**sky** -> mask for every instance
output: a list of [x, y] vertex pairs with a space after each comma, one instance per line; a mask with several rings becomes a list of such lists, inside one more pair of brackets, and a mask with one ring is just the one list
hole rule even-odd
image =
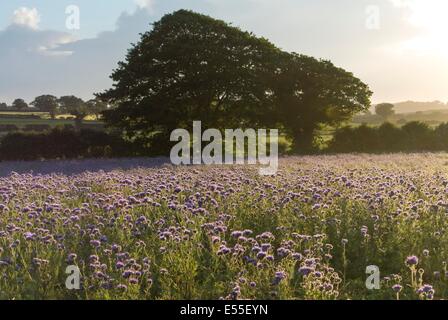
[[139, 40], [139, 34], [150, 30], [152, 22], [159, 20], [165, 14], [180, 9], [188, 9], [222, 19], [234, 25], [268, 39], [280, 48], [328, 60], [352, 72], [369, 85], [374, 94], [372, 99], [373, 103], [413, 100], [418, 101], [448, 101], [448, 18], [448, 0], [113, 0], [2, 0], [0, 4], [0, 102], [10, 103], [16, 98], [23, 98], [28, 102], [40, 94], [53, 94], [57, 96], [72, 94], [88, 99], [111, 86], [110, 74], [119, 61], [123, 60], [128, 49]]

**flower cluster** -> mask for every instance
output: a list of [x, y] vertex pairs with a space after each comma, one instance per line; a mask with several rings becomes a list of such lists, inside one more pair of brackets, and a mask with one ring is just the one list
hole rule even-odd
[[[448, 272], [445, 261], [448, 245], [448, 177], [445, 171], [446, 155], [423, 154], [419, 155], [384, 155], [380, 156], [346, 155], [319, 157], [294, 157], [283, 159], [275, 176], [259, 176], [256, 168], [249, 166], [209, 166], [181, 167], [165, 166], [127, 170], [89, 171], [72, 175], [60, 174], [13, 174], [0, 179], [0, 268], [3, 283], [0, 298], [41, 298], [218, 299], [364, 299], [359, 284], [364, 284], [366, 264], [378, 262], [380, 271], [397, 273], [384, 279], [378, 296], [384, 298], [436, 299], [447, 298]], [[82, 289], [75, 293], [64, 288], [65, 268], [71, 265], [79, 266], [82, 276]]]

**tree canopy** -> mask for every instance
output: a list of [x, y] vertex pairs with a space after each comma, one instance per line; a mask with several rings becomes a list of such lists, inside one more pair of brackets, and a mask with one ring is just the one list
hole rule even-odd
[[114, 107], [103, 112], [107, 125], [121, 128], [128, 137], [153, 145], [158, 138], [168, 144], [170, 131], [177, 128], [191, 128], [192, 121], [201, 120], [204, 128], [266, 127], [282, 129], [285, 134], [292, 138], [297, 146], [310, 147], [313, 133], [320, 124], [333, 123], [346, 119], [355, 113], [368, 108], [371, 93], [366, 85], [349, 73], [328, 62], [297, 54], [283, 52], [267, 40], [218, 20], [186, 10], [181, 10], [165, 16], [153, 25], [153, 29], [141, 36], [141, 40], [129, 50], [126, 58], [111, 75], [115, 86], [97, 96]]
[[107, 109], [108, 105], [104, 102], [97, 98], [87, 101], [86, 103], [89, 114], [94, 114], [98, 121], [99, 117], [100, 119], [100, 114]]
[[354, 114], [367, 109], [370, 104], [371, 93], [367, 85], [357, 78], [353, 74], [335, 66], [329, 61], [315, 59], [315, 58], [295, 53], [285, 53], [279, 63], [279, 70], [276, 74], [272, 83], [275, 98], [273, 103], [274, 108], [270, 119], [275, 119], [277, 125], [283, 128], [284, 132], [293, 139], [295, 151], [309, 151], [313, 143], [313, 135], [320, 125], [335, 125], [350, 118]]
[[43, 95], [36, 97], [32, 103], [30, 104], [37, 108], [41, 111], [48, 112], [50, 115], [52, 119], [54, 119], [58, 110], [59, 107], [58, 98], [52, 95]]
[[28, 109], [28, 104], [22, 99], [15, 99], [13, 103], [12, 102], [12, 107], [18, 110]]
[[83, 119], [88, 115], [88, 108], [86, 104], [82, 99], [75, 96], [63, 96], [59, 98], [59, 103], [62, 110], [74, 116], [75, 118], [77, 128], [80, 129], [81, 124]]
[[390, 118], [396, 112], [392, 109], [394, 109], [394, 105], [390, 103], [382, 103], [375, 106], [375, 113], [379, 116], [386, 120]]

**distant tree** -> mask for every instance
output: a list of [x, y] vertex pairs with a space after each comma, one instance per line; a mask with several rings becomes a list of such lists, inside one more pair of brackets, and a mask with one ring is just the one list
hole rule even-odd
[[69, 113], [75, 117], [75, 125], [78, 130], [81, 129], [82, 122], [84, 118], [88, 115], [88, 108], [86, 103], [80, 98], [76, 97], [72, 95], [73, 96], [66, 96], [60, 97], [58, 101], [62, 111]]
[[17, 99], [12, 103], [12, 107], [18, 110], [28, 109], [26, 108], [28, 108], [28, 104], [22, 99]]
[[87, 102], [87, 106], [89, 114], [94, 114], [97, 120], [99, 119], [102, 112], [106, 110], [107, 110], [108, 105], [104, 102], [97, 98], [96, 99], [92, 99], [88, 101]]
[[50, 115], [52, 119], [55, 119], [57, 112], [59, 107], [58, 98], [52, 95], [43, 95], [36, 97], [34, 101], [30, 103], [41, 111], [45, 112], [49, 112]]
[[391, 116], [395, 114], [394, 107], [394, 105], [390, 103], [382, 103], [375, 106], [375, 113], [379, 116], [383, 118], [384, 120], [388, 120]]
[[399, 126], [400, 124], [401, 126], [406, 124], [408, 121], [406, 120], [407, 119], [401, 118], [396, 122]]
[[0, 109], [2, 109], [3, 110], [8, 108], [8, 105], [5, 103], [0, 103]]

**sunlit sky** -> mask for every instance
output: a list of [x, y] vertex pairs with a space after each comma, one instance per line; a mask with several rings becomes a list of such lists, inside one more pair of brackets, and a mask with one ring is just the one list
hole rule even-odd
[[[21, 97], [29, 101], [37, 95], [45, 93], [58, 95], [73, 94], [86, 98], [112, 85], [109, 76], [112, 70], [124, 56], [131, 43], [138, 41], [138, 34], [150, 29], [150, 23], [157, 20], [164, 14], [179, 9], [189, 9], [223, 19], [243, 29], [265, 37], [281, 48], [331, 60], [337, 65], [351, 71], [369, 85], [374, 92], [373, 102], [395, 102], [409, 100], [421, 101], [448, 100], [448, 0], [113, 0], [9, 0], [0, 2], [0, 101], [11, 102], [14, 98]], [[66, 25], [67, 15], [66, 8], [70, 5], [77, 5], [80, 13], [80, 30], [69, 30]]]

